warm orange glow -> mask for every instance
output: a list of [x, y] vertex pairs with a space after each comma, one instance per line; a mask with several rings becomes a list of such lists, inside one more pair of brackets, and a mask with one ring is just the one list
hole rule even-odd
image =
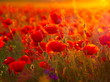
[[110, 4], [109, 3], [110, 0], [73, 0], [73, 7], [75, 5], [77, 7], [81, 8], [85, 8], [96, 7], [94, 8], [99, 7], [106, 7]]
[[67, 0], [66, 2], [66, 0], [63, 2], [64, 1], [60, 2], [55, 1], [51, 2], [0, 2], [0, 4], [6, 4], [11, 5], [9, 4], [17, 6], [23, 6], [24, 4], [33, 5], [37, 7], [43, 8], [50, 7], [50, 8], [53, 7], [57, 8], [55, 7], [60, 8], [99, 8], [106, 7], [110, 8], [108, 7], [109, 5], [110, 0]]

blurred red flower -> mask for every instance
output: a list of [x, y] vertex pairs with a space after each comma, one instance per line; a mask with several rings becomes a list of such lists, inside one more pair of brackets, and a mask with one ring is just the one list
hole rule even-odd
[[69, 48], [73, 48], [73, 47], [78, 50], [82, 50], [83, 45], [84, 41], [87, 45], [88, 41], [84, 40], [81, 40], [77, 41], [73, 41], [75, 42], [69, 41], [66, 42], [69, 43]]
[[44, 28], [47, 32], [49, 34], [54, 34], [58, 32], [58, 28], [55, 26], [45, 26]]
[[5, 42], [3, 40], [5, 39], [2, 37], [0, 37], [0, 48], [2, 48], [5, 44]]
[[39, 66], [42, 68], [46, 69], [50, 69], [50, 66], [47, 62], [43, 61], [39, 63]]
[[104, 34], [106, 35], [103, 35], [99, 38], [100, 44], [105, 45], [106, 45], [110, 46], [110, 35], [108, 34]]
[[31, 34], [32, 41], [33, 40], [35, 42], [41, 42], [44, 38], [44, 36], [41, 30], [39, 30], [34, 32]]
[[53, 23], [58, 24], [62, 22], [62, 18], [61, 17], [58, 13], [52, 12], [50, 14], [50, 18], [52, 19]]
[[12, 24], [11, 18], [10, 20], [9, 18], [4, 20], [3, 19], [2, 24], [6, 27], [7, 27], [11, 24]]
[[91, 55], [96, 54], [99, 50], [99, 49], [96, 45], [92, 44], [90, 44], [86, 45], [83, 49], [83, 53], [84, 51], [85, 55]]
[[30, 57], [26, 55], [23, 55], [22, 57], [17, 60], [24, 61], [28, 64], [32, 63], [31, 62]]
[[8, 57], [4, 60], [3, 64], [9, 65], [11, 63], [15, 61], [16, 60], [12, 57]]
[[55, 52], [59, 52], [63, 51], [66, 47], [66, 44], [63, 43], [59, 41], [54, 41], [56, 40], [52, 41], [49, 41], [46, 46], [46, 49], [47, 53]]
[[13, 71], [15, 73], [22, 72], [22, 71], [24, 68], [26, 64], [26, 62], [24, 61], [15, 61], [9, 64], [9, 70]]
[[6, 33], [5, 35], [8, 39], [6, 40], [12, 40], [13, 39], [13, 35], [10, 31], [9, 33]]

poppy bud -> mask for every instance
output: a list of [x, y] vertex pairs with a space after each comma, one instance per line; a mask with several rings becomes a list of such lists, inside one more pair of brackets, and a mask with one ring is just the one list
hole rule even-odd
[[58, 24], [62, 22], [62, 19], [60, 15], [56, 13], [51, 13], [50, 16], [53, 22], [53, 23]]

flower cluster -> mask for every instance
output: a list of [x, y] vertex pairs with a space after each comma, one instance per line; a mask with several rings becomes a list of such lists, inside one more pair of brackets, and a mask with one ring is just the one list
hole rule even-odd
[[87, 9], [78, 9], [76, 14], [76, 10], [72, 9], [57, 9], [53, 8], [45, 9], [39, 9], [35, 7], [24, 6], [24, 7], [17, 6], [17, 7], [12, 6], [0, 5], [0, 60], [0, 80], [4, 79], [3, 82], [8, 82], [7, 80], [5, 81], [6, 78], [13, 80], [18, 82], [19, 78], [17, 78], [22, 76], [22, 78], [23, 82], [25, 82], [28, 80], [32, 80], [32, 82], [36, 81], [38, 82], [40, 77], [44, 75], [48, 76], [47, 78], [51, 81], [56, 80], [54, 81], [67, 82], [94, 82], [92, 81], [101, 82], [105, 82], [103, 81], [109, 82], [110, 80], [109, 78], [110, 70], [110, 36], [109, 29], [110, 31], [109, 24], [110, 20], [106, 20], [106, 21], [102, 23], [103, 19], [107, 15], [102, 12], [106, 12], [108, 17], [110, 18], [109, 13], [110, 15], [110, 10], [105, 10], [91, 11]]

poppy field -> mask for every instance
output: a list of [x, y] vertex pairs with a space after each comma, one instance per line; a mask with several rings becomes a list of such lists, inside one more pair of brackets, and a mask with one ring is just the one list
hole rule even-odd
[[22, 6], [0, 5], [0, 82], [110, 82], [110, 9], [79, 9], [77, 10], [73, 8], [37, 8], [33, 6]]

